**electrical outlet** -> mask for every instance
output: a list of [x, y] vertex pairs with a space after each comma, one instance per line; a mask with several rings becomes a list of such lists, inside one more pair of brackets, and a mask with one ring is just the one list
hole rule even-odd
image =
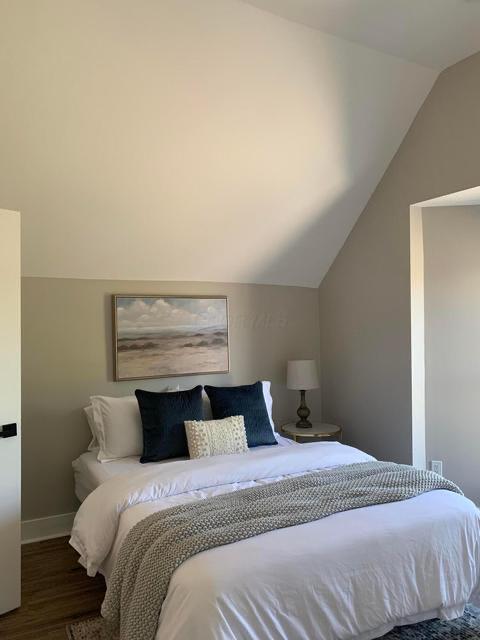
[[440, 475], [443, 475], [443, 461], [437, 460], [431, 460], [430, 466], [432, 471]]

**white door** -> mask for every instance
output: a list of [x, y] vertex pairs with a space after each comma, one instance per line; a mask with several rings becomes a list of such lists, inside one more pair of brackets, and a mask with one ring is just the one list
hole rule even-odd
[[[0, 615], [20, 606], [20, 474], [21, 466], [20, 431], [21, 382], [20, 377], [20, 216], [17, 212], [0, 210]], [[18, 434], [14, 435], [17, 428]]]

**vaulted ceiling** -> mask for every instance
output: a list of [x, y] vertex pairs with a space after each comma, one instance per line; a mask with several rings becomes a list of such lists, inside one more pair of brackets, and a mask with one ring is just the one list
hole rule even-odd
[[[312, 22], [289, 14], [288, 7], [309, 3], [287, 0], [240, 2], [236, 0], [86, 0], [78, 3], [62, 0], [0, 0], [0, 206], [23, 212], [23, 275], [57, 277], [248, 282], [312, 286], [319, 284], [380, 179], [438, 74], [426, 64], [440, 68], [445, 62], [417, 53], [400, 58], [404, 50], [352, 33], [350, 28], [328, 27], [349, 41], [284, 19], [250, 5], [274, 5], [279, 12], [302, 22]], [[370, 0], [352, 3], [332, 0], [318, 5], [362, 5], [368, 15]], [[426, 4], [411, 0], [409, 8]]]
[[441, 70], [477, 52], [480, 46], [480, 0], [244, 0], [250, 4], [286, 18], [372, 48], [422, 65]]

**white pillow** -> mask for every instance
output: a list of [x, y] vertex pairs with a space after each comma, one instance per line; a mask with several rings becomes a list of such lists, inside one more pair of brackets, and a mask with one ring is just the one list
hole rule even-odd
[[91, 401], [99, 446], [98, 460], [103, 462], [131, 456], [141, 456], [143, 449], [143, 442], [142, 423], [137, 400], [135, 396], [118, 397], [92, 396]]
[[248, 451], [248, 447], [246, 433], [243, 416], [233, 416], [219, 420], [199, 421], [184, 421], [190, 458], [210, 457], [210, 456], [234, 454]]
[[86, 416], [87, 421], [91, 432], [92, 438], [90, 443], [88, 447], [88, 451], [92, 451], [98, 448], [99, 446], [97, 434], [93, 412], [93, 408], [90, 404], [89, 406], [84, 408], [83, 410]]
[[202, 389], [202, 402], [203, 414], [204, 420], [213, 420], [213, 416], [210, 401], [204, 389]]
[[271, 394], [271, 381], [262, 381], [262, 385], [263, 393], [268, 415], [270, 424], [274, 433], [275, 433], [275, 428], [273, 420], [272, 412], [273, 408], [273, 400]]

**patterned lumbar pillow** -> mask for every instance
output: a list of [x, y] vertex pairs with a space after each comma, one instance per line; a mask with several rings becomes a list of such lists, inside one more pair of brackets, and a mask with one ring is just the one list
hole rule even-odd
[[247, 451], [248, 447], [246, 434], [243, 416], [232, 416], [224, 419], [205, 421], [185, 421], [185, 429], [187, 438], [189, 453], [191, 458], [196, 458], [239, 453]]

